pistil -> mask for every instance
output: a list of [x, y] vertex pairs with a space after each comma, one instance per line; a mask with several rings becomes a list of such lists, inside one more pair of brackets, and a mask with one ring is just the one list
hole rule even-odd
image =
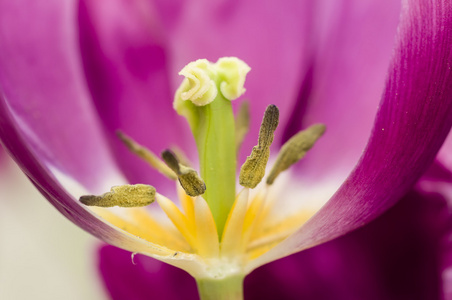
[[216, 224], [219, 236], [222, 234], [226, 220], [235, 199], [236, 149], [236, 143], [235, 124], [231, 101], [242, 95], [245, 90], [243, 86], [246, 74], [250, 69], [244, 62], [236, 58], [223, 58], [214, 64], [204, 60], [199, 60], [186, 65], [179, 74], [186, 77], [177, 91], [174, 102], [174, 107], [178, 113], [186, 117], [191, 129], [197, 145], [199, 158], [200, 174], [206, 185], [206, 190], [203, 196], [210, 208]]

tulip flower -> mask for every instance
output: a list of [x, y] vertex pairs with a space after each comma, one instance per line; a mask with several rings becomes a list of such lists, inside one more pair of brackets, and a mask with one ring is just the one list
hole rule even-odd
[[[0, 136], [4, 145], [36, 186], [60, 212], [82, 228], [110, 244], [155, 258], [185, 270], [197, 280], [201, 299], [241, 298], [243, 277], [259, 266], [343, 235], [367, 224], [396, 203], [428, 169], [452, 126], [451, 30], [451, 4], [447, 1], [408, 0], [402, 2], [399, 26], [395, 31], [400, 4], [389, 1], [347, 3], [307, 2], [273, 6], [272, 2], [208, 3], [152, 3], [138, 0], [130, 3], [115, 1], [106, 5], [91, 1], [48, 1], [44, 4], [21, 0], [13, 3], [1, 1], [0, 56]], [[326, 124], [327, 131], [302, 162], [290, 170], [275, 155], [276, 175], [260, 183], [270, 152], [276, 154], [282, 144], [283, 158], [292, 144], [284, 144], [300, 130], [317, 123]], [[240, 173], [240, 185], [235, 186], [236, 128], [240, 118], [235, 123], [230, 102], [244, 93], [250, 100], [252, 123], [247, 139], [243, 142], [241, 158], [252, 153]], [[150, 169], [130, 152], [139, 154], [165, 174], [178, 180], [181, 188]], [[92, 205], [140, 206], [151, 203], [149, 208], [89, 208], [81, 203]], [[187, 78], [176, 95], [175, 108], [189, 123], [173, 111], [173, 95], [180, 84], [179, 71]], [[192, 166], [180, 165], [186, 159], [175, 151], [167, 151], [173, 144], [187, 154]], [[372, 12], [372, 18], [386, 17], [386, 23], [375, 28], [365, 12]], [[345, 47], [350, 37], [367, 51]], [[149, 151], [162, 152], [166, 166]], [[224, 56], [236, 56], [244, 61], [218, 59]], [[176, 206], [178, 190], [182, 205]], [[247, 65], [252, 69], [246, 82]], [[268, 104], [261, 130], [260, 121]], [[117, 130], [128, 148], [116, 136]], [[268, 148], [273, 139], [280, 142]]]

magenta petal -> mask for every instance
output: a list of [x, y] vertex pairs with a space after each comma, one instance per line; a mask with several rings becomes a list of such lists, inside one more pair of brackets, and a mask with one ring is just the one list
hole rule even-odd
[[103, 3], [95, 1], [80, 1], [79, 13], [80, 44], [85, 73], [92, 96], [112, 147], [120, 165], [131, 182], [154, 183], [163, 178], [160, 174], [150, 169], [148, 165], [131, 153], [116, 137], [115, 132], [120, 130], [158, 154], [169, 147], [177, 145], [190, 154], [193, 149], [187, 147], [187, 141], [191, 141], [191, 135], [185, 120], [177, 115], [173, 109], [173, 89], [169, 86], [168, 63], [168, 51], [166, 45], [166, 38], [150, 4], [143, 1], [109, 1], [108, 6]]
[[327, 128], [326, 133], [301, 163], [296, 165], [298, 173], [306, 181], [315, 182], [333, 174], [343, 181], [357, 163], [370, 135], [374, 118], [385, 82], [387, 72], [394, 46], [394, 39], [400, 15], [400, 2], [391, 0], [371, 1], [353, 0], [351, 1], [315, 1], [322, 4], [317, 7], [316, 16], [325, 23], [326, 28], [320, 31], [315, 51], [312, 55], [312, 65], [302, 84], [296, 104], [286, 127], [281, 135], [284, 141], [300, 130], [315, 123], [324, 123]]
[[4, 166], [7, 160], [7, 153], [6, 155], [5, 151], [1, 145], [0, 143], [0, 169]]
[[[427, 180], [427, 181], [435, 183], [444, 182], [452, 183], [452, 170], [446, 166], [439, 160], [438, 159], [438, 155], [437, 158], [434, 162], [425, 173], [422, 178], [423, 179], [421, 184]], [[441, 191], [440, 187], [439, 189], [435, 189], [438, 191]], [[444, 144], [443, 146], [442, 150], [444, 148]]]
[[390, 207], [409, 189], [429, 166], [447, 135], [452, 124], [452, 72], [450, 68], [452, 61], [452, 8], [449, 1], [438, 1], [434, 4], [423, 0], [404, 1], [401, 24], [399, 28], [398, 44], [392, 61], [386, 88], [368, 145], [358, 165], [338, 191], [322, 209], [296, 233], [260, 258], [256, 265], [261, 264], [332, 239], [368, 223]]
[[135, 256], [132, 263], [131, 253], [112, 246], [102, 246], [99, 251], [99, 264], [100, 272], [106, 287], [112, 299], [117, 300], [142, 300], [155, 299], [176, 300], [180, 299], [193, 300], [199, 300], [195, 280], [186, 272], [177, 268], [145, 256], [139, 255]]
[[[10, 121], [19, 124], [28, 143], [41, 161], [50, 164], [75, 178], [89, 189], [101, 186], [107, 172], [113, 172], [114, 165], [98, 125], [98, 121], [86, 88], [77, 45], [77, 36], [74, 25], [76, 12], [75, 1], [65, 1], [51, 0], [44, 3], [37, 3], [33, 1], [0, 1], [0, 42], [2, 50], [0, 54], [0, 85], [3, 104], [1, 119], [5, 119], [4, 113], [10, 109], [15, 119]], [[2, 139], [15, 138], [8, 133]], [[19, 149], [8, 149], [16, 153]]]
[[452, 171], [452, 134], [449, 134], [449, 135], [446, 140], [442, 147], [437, 156], [438, 163], [451, 171]]

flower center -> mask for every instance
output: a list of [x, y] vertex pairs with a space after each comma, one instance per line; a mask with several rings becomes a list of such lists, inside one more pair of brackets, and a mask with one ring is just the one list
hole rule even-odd
[[[301, 159], [325, 131], [325, 126], [321, 124], [314, 125], [292, 137], [282, 148], [265, 182], [265, 186], [249, 202], [249, 189], [254, 189], [263, 180], [270, 155], [270, 149], [279, 120], [279, 109], [274, 105], [267, 106], [259, 132], [258, 143], [240, 169], [239, 182], [244, 188], [236, 196], [236, 156], [249, 126], [249, 111], [247, 102], [243, 102], [235, 119], [231, 103], [245, 92], [244, 85], [246, 74], [251, 70], [244, 62], [236, 58], [220, 58], [215, 64], [203, 59], [188, 64], [180, 72], [185, 78], [176, 93], [173, 105], [178, 114], [186, 118], [195, 139], [198, 151], [200, 175], [184, 161], [181, 155], [170, 150], [166, 150], [161, 154], [162, 160], [150, 151], [136, 143], [122, 132], [118, 132], [118, 136], [130, 150], [145, 160], [153, 167], [170, 179], [177, 180], [182, 211], [170, 200], [157, 192], [153, 187], [144, 184], [113, 187], [111, 191], [100, 196], [89, 195], [79, 198], [82, 203], [89, 206], [108, 207], [116, 206], [125, 207], [141, 207], [157, 201], [160, 206], [177, 230], [173, 237], [182, 236], [179, 242], [170, 241], [171, 249], [195, 253], [205, 257], [230, 257], [247, 252], [250, 257], [259, 255], [287, 236], [289, 229], [296, 227], [284, 225], [275, 232], [274, 228], [265, 227], [265, 218], [270, 214], [265, 204], [268, 187], [274, 183], [279, 174]], [[145, 222], [157, 228], [162, 227], [162, 232], [169, 233], [165, 226], [149, 217]], [[164, 244], [166, 238], [153, 236], [148, 239], [158, 244]], [[140, 229], [131, 230], [130, 226], [122, 225], [139, 236], [144, 236]], [[141, 212], [133, 218], [142, 219]], [[299, 215], [296, 225], [301, 221]], [[256, 226], [260, 227], [258, 231], [254, 230]], [[255, 232], [263, 233], [255, 236]]]

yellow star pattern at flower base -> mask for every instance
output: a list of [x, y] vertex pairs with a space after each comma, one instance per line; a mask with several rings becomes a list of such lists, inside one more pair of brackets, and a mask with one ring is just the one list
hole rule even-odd
[[201, 197], [190, 197], [179, 187], [179, 197], [181, 208], [167, 198], [161, 195], [156, 195], [156, 201], [168, 218], [162, 221], [161, 216], [154, 216], [149, 212], [149, 208], [130, 208], [121, 216], [109, 210], [98, 208], [91, 209], [113, 225], [150, 242], [168, 249], [175, 256], [182, 254], [194, 254], [208, 266], [216, 260], [236, 264], [238, 268], [245, 265], [247, 261], [256, 258], [270, 249], [297, 229], [315, 213], [315, 211], [301, 211], [282, 220], [272, 218], [271, 210], [274, 199], [267, 199], [264, 187], [254, 197], [250, 197], [249, 188], [244, 188], [237, 196], [226, 223], [224, 232], [220, 242], [211, 212], [205, 200]]

